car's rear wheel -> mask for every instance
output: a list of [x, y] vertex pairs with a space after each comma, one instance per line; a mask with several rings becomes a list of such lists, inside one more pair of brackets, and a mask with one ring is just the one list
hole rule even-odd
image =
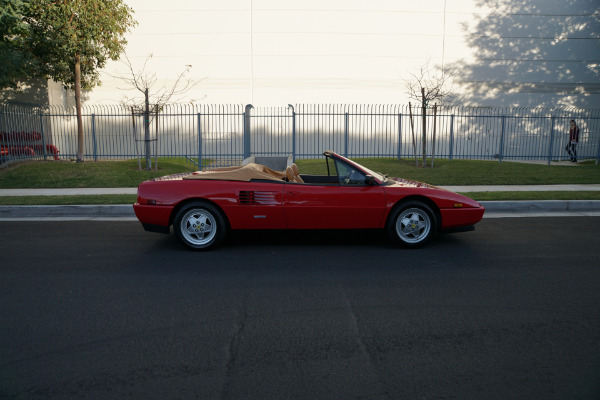
[[178, 211], [175, 217], [173, 226], [175, 234], [185, 245], [195, 249], [208, 249], [216, 246], [222, 241], [226, 234], [227, 225], [221, 212], [214, 206], [208, 203], [200, 202], [196, 202], [186, 206]]
[[395, 209], [388, 220], [386, 227], [387, 232], [391, 239], [403, 246], [409, 248], [416, 248], [421, 246], [428, 242], [434, 234], [437, 226], [435, 216], [430, 207], [423, 203], [414, 201], [403, 205]]

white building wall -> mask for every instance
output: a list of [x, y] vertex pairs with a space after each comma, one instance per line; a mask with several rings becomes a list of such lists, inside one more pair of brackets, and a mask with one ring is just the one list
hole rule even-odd
[[[139, 24], [128, 37], [127, 53], [135, 68], [139, 70], [150, 53], [154, 55], [148, 67], [160, 80], [157, 86], [170, 85], [186, 65], [192, 65], [190, 78], [203, 81], [178, 101], [206, 103], [229, 103], [284, 106], [290, 103], [408, 103], [404, 81], [429, 59], [432, 66], [443, 66], [453, 72], [455, 97], [452, 101], [467, 105], [600, 107], [600, 6], [596, 0], [525, 0], [521, 2], [506, 0], [431, 0], [425, 1], [389, 0], [220, 0], [180, 0], [169, 2], [158, 0], [127, 0]], [[128, 75], [125, 64], [111, 61], [103, 73], [103, 85], [88, 93], [87, 104], [115, 103], [134, 94], [118, 76]]]

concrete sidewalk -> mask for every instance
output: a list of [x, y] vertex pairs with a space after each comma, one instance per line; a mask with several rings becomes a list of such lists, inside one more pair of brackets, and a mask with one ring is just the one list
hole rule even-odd
[[600, 184], [562, 184], [558, 185], [504, 185], [482, 186], [440, 186], [443, 188], [455, 192], [465, 193], [472, 192], [491, 192], [506, 191], [510, 192], [531, 191], [600, 191]]
[[[0, 206], [0, 220], [25, 219], [127, 219], [136, 220], [131, 203], [121, 205], [76, 205], [54, 206], [49, 205], [35, 206]], [[600, 200], [576, 200], [568, 201], [548, 200], [546, 201], [482, 201], [481, 203], [486, 209], [486, 217], [492, 218], [499, 217], [540, 216], [552, 215], [557, 216], [565, 215], [600, 216]], [[137, 188], [68, 188], [66, 189], [0, 189], [0, 196], [39, 196], [121, 194], [136, 194]], [[600, 191], [600, 183], [590, 185], [536, 185], [516, 186], [510, 185], [488, 186], [443, 186], [443, 188], [456, 192], [517, 191]]]
[[107, 195], [118, 194], [137, 194], [137, 188], [58, 188], [56, 189], [48, 188], [46, 189], [0, 189], [0, 197], [5, 196], [61, 196], [84, 195], [96, 195], [103, 194]]
[[[455, 192], [465, 193], [474, 192], [518, 191], [600, 191], [600, 184], [574, 184], [572, 185], [499, 185], [477, 186], [439, 186], [442, 188]], [[46, 189], [0, 189], [0, 196], [46, 196], [73, 195], [124, 194], [137, 194], [137, 188], [67, 188], [53, 189], [50, 188]]]

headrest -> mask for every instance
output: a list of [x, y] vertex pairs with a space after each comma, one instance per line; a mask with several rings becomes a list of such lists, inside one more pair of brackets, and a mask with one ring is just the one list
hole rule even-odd
[[289, 181], [292, 182], [294, 179], [294, 172], [292, 168], [293, 167], [288, 166], [286, 169], [286, 174]]

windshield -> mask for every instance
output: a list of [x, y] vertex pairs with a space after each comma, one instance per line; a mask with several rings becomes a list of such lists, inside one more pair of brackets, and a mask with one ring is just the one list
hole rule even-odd
[[377, 172], [371, 170], [361, 165], [361, 167], [367, 174], [371, 175], [376, 179], [382, 182], [383, 183], [387, 181], [388, 180], [387, 175]]
[[382, 183], [384, 183], [388, 181], [387, 175], [377, 172], [371, 170], [362, 165], [348, 159], [344, 157], [338, 155], [339, 157], [349, 164], [355, 166], [364, 171], [367, 175], [371, 175]]

